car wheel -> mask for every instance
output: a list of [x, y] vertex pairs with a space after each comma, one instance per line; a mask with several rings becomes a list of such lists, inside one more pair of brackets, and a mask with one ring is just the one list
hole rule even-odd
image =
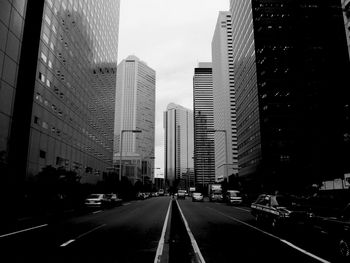
[[341, 257], [344, 258], [349, 258], [350, 256], [350, 243], [344, 239], [340, 239], [339, 243], [338, 244], [338, 251]]

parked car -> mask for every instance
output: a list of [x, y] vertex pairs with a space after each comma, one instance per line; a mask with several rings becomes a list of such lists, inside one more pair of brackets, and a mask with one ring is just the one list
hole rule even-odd
[[203, 202], [203, 198], [204, 200], [202, 193], [198, 192], [193, 192], [192, 195], [192, 201], [194, 202], [196, 201]]
[[313, 217], [312, 224], [313, 230], [317, 231], [323, 235], [326, 235], [328, 240], [332, 242], [336, 250], [335, 252], [337, 256], [344, 260], [350, 260], [350, 203], [348, 203], [346, 207], [333, 215], [334, 216], [322, 216], [315, 214], [314, 219]]
[[164, 194], [164, 189], [159, 189], [158, 193], [160, 197], [161, 196], [164, 196], [165, 192]]
[[310, 222], [310, 219], [313, 215], [308, 208], [298, 204], [293, 198], [283, 195], [277, 195], [261, 194], [256, 201], [251, 204], [251, 211], [252, 215], [256, 218], [256, 221], [260, 224], [268, 225], [274, 229], [280, 229], [288, 225], [289, 226], [304, 225]]
[[186, 195], [186, 190], [178, 190], [177, 194], [177, 198], [180, 199], [185, 199]]
[[104, 194], [90, 194], [85, 200], [85, 206], [90, 207], [102, 207], [104, 205], [106, 198]]
[[238, 205], [242, 204], [243, 200], [240, 191], [236, 190], [227, 190], [225, 196], [226, 203], [232, 205]]

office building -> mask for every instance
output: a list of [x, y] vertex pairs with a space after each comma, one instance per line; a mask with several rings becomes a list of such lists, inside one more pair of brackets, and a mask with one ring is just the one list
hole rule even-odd
[[193, 132], [193, 111], [179, 105], [172, 103], [170, 103], [164, 113], [164, 120], [163, 120], [165, 135], [165, 177], [168, 187], [175, 186], [179, 188], [186, 189], [194, 185], [194, 175], [193, 154], [194, 148], [193, 141], [194, 143]]
[[194, 70], [193, 85], [194, 124], [194, 158], [195, 176], [196, 186], [205, 188], [210, 183], [215, 182], [215, 166], [214, 131], [213, 94], [212, 65], [212, 63], [207, 62], [200, 62]]
[[0, 82], [0, 174], [5, 175], [9, 165], [9, 161], [8, 157], [9, 151], [9, 141], [11, 130], [11, 125], [13, 120], [14, 100], [16, 92], [16, 88], [18, 77], [18, 71], [20, 62], [21, 50], [23, 43], [24, 22], [26, 17], [26, 9], [27, 1], [15, 1], [13, 4], [12, 1], [1, 1], [0, 4]]
[[[137, 180], [144, 181], [145, 177], [150, 178], [154, 167], [154, 153], [155, 131], [155, 93], [156, 75], [155, 71], [144, 62], [135, 56], [131, 55], [119, 63], [117, 70], [117, 86], [116, 99], [115, 128], [114, 163], [119, 165], [120, 159], [120, 151], [122, 151], [122, 167], [124, 167], [123, 174], [129, 178], [134, 184]], [[133, 133], [132, 130], [138, 130], [142, 133]], [[122, 131], [123, 131], [122, 146], [121, 150], [121, 140]]]
[[119, 1], [96, 1], [92, 2], [67, 0], [63, 1], [14, 1], [13, 6], [6, 0], [1, 2], [1, 13], [9, 23], [0, 36], [7, 35], [7, 53], [4, 57], [5, 65], [3, 69], [1, 89], [6, 86], [6, 100], [11, 104], [6, 111], [2, 112], [1, 126], [6, 128], [1, 136], [2, 146], [6, 145], [4, 162], [8, 171], [6, 181], [10, 186], [21, 185], [27, 180], [34, 180], [35, 176], [46, 166], [50, 166], [76, 172], [83, 182], [94, 183], [102, 179], [103, 175], [112, 164], [113, 152], [113, 125], [109, 122], [113, 121], [114, 112], [116, 64], [117, 60], [119, 11]]
[[350, 0], [341, 0], [342, 2], [342, 7], [344, 20], [346, 35], [348, 48], [349, 58], [350, 60]]
[[231, 13], [223, 11], [219, 13], [215, 30], [212, 41], [212, 57], [213, 79], [213, 89], [215, 144], [215, 175], [216, 181], [228, 180], [228, 176], [234, 175], [238, 175], [238, 158], [237, 139], [236, 116], [236, 108], [234, 83], [233, 44], [231, 20]]
[[345, 117], [349, 107], [349, 90], [345, 84], [349, 70], [349, 60], [340, 1], [334, 0], [299, 1], [245, 0], [231, 0], [230, 9], [232, 16], [234, 67], [237, 114], [237, 126], [239, 165], [239, 175], [245, 177], [250, 186], [262, 187], [271, 189], [282, 188], [296, 190], [327, 179], [343, 177], [349, 162], [349, 153], [345, 141], [348, 122]]

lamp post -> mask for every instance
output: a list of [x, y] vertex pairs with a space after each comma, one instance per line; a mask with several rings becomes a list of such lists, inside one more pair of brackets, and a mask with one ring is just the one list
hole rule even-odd
[[120, 165], [119, 170], [120, 168], [119, 175], [119, 181], [121, 181], [123, 171], [122, 166], [122, 161], [123, 145], [123, 133], [125, 132], [136, 133], [140, 133], [143, 131], [139, 130], [121, 130], [120, 141], [120, 158], [119, 167]]

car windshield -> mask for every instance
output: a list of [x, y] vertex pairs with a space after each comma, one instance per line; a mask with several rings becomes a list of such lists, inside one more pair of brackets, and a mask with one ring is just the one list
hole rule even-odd
[[241, 197], [240, 192], [232, 191], [233, 192], [229, 192], [229, 196], [232, 197], [240, 197], [240, 195]]
[[292, 202], [291, 198], [290, 198], [286, 196], [277, 196], [274, 198], [272, 198], [272, 201], [271, 205], [273, 206], [277, 206], [288, 207], [292, 206]]
[[193, 196], [201, 196], [201, 193], [193, 193]]

